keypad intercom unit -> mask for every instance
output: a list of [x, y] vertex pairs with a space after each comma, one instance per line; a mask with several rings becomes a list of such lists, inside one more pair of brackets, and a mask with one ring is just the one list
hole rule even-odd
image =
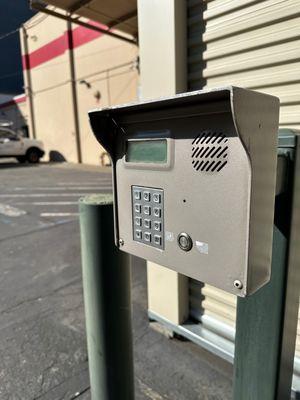
[[193, 92], [159, 100], [92, 111], [89, 114], [92, 127], [97, 139], [111, 156], [113, 171], [116, 245], [122, 250], [167, 267], [186, 275], [240, 296], [245, 296], [254, 292], [270, 279], [277, 153], [277, 139], [279, 103], [275, 97], [235, 87]]

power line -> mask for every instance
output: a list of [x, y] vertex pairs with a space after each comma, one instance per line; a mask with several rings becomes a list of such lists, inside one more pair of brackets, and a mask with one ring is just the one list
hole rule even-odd
[[0, 76], [0, 80], [15, 76], [22, 74], [24, 73], [21, 71], [19, 72], [17, 72], [13, 73]]
[[18, 28], [14, 30], [4, 34], [1, 36], [0, 35], [0, 40], [4, 39], [12, 35], [13, 34], [17, 33], [19, 30], [19, 28]]

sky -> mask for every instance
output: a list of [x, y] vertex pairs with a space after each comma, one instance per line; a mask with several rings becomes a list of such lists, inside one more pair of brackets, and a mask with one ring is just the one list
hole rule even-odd
[[0, 93], [19, 94], [24, 92], [20, 43], [18, 31], [6, 37], [2, 37], [20, 27], [22, 23], [23, 23], [32, 17], [34, 13], [29, 7], [28, 0], [0, 0], [0, 82]]

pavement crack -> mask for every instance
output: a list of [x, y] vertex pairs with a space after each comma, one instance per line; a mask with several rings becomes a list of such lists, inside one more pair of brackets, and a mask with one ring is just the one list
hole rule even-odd
[[54, 223], [50, 223], [36, 229], [34, 229], [24, 232], [14, 235], [10, 236], [0, 239], [0, 243], [1, 243], [15, 239], [21, 237], [39, 232], [58, 227], [62, 225], [73, 223], [75, 222], [78, 223], [78, 220], [76, 219], [72, 219], [74, 220], [67, 220], [59, 222]]
[[145, 328], [144, 332], [137, 337], [135, 338], [134, 342], [137, 343], [141, 341], [149, 332], [148, 326], [147, 328]]
[[44, 387], [46, 374], [52, 369], [55, 363], [53, 359], [48, 366], [42, 371], [41, 376], [41, 380], [40, 387], [41, 387], [40, 391], [42, 394]]
[[0, 315], [8, 314], [14, 311], [24, 304], [30, 303], [43, 300], [49, 297], [55, 293], [59, 292], [64, 289], [74, 284], [79, 283], [81, 282], [81, 278], [77, 278], [69, 282], [54, 289], [50, 292], [43, 296], [37, 296], [30, 298], [25, 299], [14, 305], [13, 306], [6, 309], [0, 311]]

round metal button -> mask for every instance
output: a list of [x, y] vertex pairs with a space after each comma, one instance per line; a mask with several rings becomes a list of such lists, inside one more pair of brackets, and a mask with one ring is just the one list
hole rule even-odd
[[179, 234], [177, 240], [179, 247], [184, 251], [189, 251], [191, 250], [193, 246], [193, 242], [191, 238], [187, 233], [183, 232]]

